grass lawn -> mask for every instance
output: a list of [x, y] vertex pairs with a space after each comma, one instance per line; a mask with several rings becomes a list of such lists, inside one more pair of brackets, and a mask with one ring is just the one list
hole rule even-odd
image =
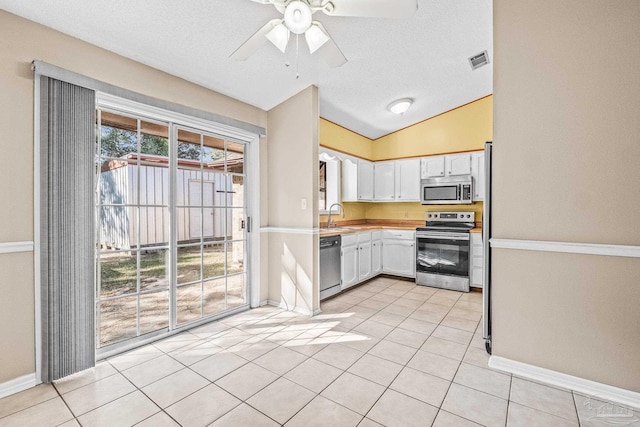
[[[101, 298], [123, 296], [120, 298], [100, 303], [100, 344], [105, 345], [137, 336], [138, 308], [138, 297], [136, 293], [136, 267], [137, 263], [136, 252], [130, 254], [117, 253], [101, 255]], [[203, 255], [204, 276], [205, 282], [177, 287], [177, 318], [178, 324], [201, 318], [245, 303], [244, 275], [238, 275], [225, 278], [225, 253], [223, 243], [204, 248]], [[169, 280], [167, 276], [168, 250], [140, 252], [140, 282], [142, 291], [158, 291], [141, 295], [139, 303], [140, 319], [140, 335], [149, 332], [169, 327]], [[178, 285], [201, 280], [200, 274], [201, 256], [199, 247], [178, 248], [178, 261], [177, 265]], [[232, 263], [233, 248], [228, 244], [228, 258], [230, 262], [226, 271], [231, 274], [243, 271], [242, 260]], [[207, 280], [215, 277], [219, 279]]]

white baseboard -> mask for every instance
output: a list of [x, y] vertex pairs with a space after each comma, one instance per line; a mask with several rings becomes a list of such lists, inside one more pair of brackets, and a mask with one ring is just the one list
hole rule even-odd
[[617, 403], [635, 408], [640, 408], [640, 393], [604, 384], [578, 377], [520, 362], [497, 356], [491, 356], [489, 360], [489, 367], [498, 370], [510, 373], [517, 376], [552, 385], [572, 390], [579, 393], [595, 397], [601, 400]]
[[310, 316], [310, 318], [313, 314], [310, 310], [298, 307], [293, 307], [287, 306], [284, 302], [280, 301], [267, 300], [266, 303], [268, 305], [280, 308], [286, 311], [292, 311], [300, 314]]
[[25, 375], [3, 383], [0, 383], [0, 398], [1, 398], [23, 391], [30, 388], [34, 387], [39, 384], [36, 377], [35, 373]]

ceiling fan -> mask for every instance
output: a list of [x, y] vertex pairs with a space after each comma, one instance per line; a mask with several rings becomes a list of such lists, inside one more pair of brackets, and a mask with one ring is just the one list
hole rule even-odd
[[229, 56], [237, 60], [245, 60], [261, 47], [266, 40], [270, 41], [285, 54], [291, 33], [297, 35], [304, 34], [311, 55], [322, 47], [319, 53], [331, 67], [338, 67], [345, 64], [347, 60], [321, 23], [313, 20], [313, 13], [320, 11], [330, 16], [388, 18], [402, 18], [410, 16], [417, 10], [417, 0], [250, 0], [262, 4], [273, 4], [277, 10], [283, 14], [283, 18], [271, 20], [261, 28]]

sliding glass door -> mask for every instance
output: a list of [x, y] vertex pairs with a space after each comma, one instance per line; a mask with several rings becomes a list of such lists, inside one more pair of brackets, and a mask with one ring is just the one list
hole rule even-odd
[[98, 347], [113, 349], [156, 334], [165, 334], [175, 329], [248, 305], [246, 263], [245, 144], [220, 135], [166, 121], [154, 120], [113, 110], [99, 109], [97, 114], [98, 138], [96, 145], [96, 309]]

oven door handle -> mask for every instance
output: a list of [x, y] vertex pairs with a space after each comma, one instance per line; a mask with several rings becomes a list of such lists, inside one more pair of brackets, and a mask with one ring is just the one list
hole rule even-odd
[[452, 240], [470, 240], [469, 233], [447, 233], [431, 232], [429, 233], [421, 233], [416, 235], [416, 239], [431, 239]]

